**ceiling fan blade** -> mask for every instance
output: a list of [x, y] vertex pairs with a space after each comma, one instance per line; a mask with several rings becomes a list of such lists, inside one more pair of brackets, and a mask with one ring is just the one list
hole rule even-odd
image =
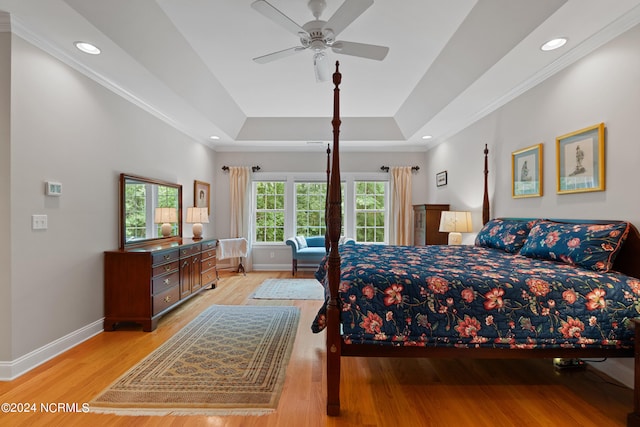
[[297, 36], [308, 35], [307, 31], [300, 26], [265, 0], [257, 0], [252, 3], [251, 7], [287, 30]]
[[253, 57], [253, 61], [262, 64], [271, 62], [291, 55], [301, 51], [306, 50], [306, 48], [301, 46], [294, 47], [275, 52], [258, 57], [254, 58]]
[[386, 56], [389, 50], [389, 47], [345, 41], [337, 41], [331, 46], [334, 53], [361, 57], [376, 60], [383, 60]]
[[327, 22], [324, 27], [332, 30], [335, 37], [341, 32], [375, 2], [372, 0], [345, 0], [344, 2]]

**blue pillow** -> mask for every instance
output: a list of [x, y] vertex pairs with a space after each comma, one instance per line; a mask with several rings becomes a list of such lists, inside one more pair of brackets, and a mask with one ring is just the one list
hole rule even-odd
[[612, 268], [615, 258], [619, 252], [628, 234], [630, 226], [628, 222], [620, 222], [605, 224], [583, 224], [560, 223], [549, 221], [540, 221], [532, 228], [526, 241], [520, 252], [523, 256], [559, 261], [601, 272], [607, 272]]
[[522, 247], [533, 225], [537, 220], [528, 221], [524, 220], [498, 219], [494, 219], [487, 222], [480, 231], [477, 236], [474, 245], [479, 246], [500, 249], [510, 253], [515, 253]]

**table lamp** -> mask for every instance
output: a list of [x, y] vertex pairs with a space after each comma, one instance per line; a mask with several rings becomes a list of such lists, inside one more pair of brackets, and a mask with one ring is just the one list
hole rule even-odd
[[466, 232], [471, 232], [472, 230], [471, 213], [464, 211], [442, 211], [441, 216], [439, 230], [441, 232], [448, 232], [448, 245], [460, 245], [462, 242], [462, 237], [461, 233]]
[[172, 223], [176, 223], [178, 220], [177, 215], [177, 211], [175, 208], [165, 207], [159, 207], [155, 208], [154, 223], [158, 224], [162, 224], [161, 228], [161, 232], [163, 237], [169, 237], [172, 233]]
[[193, 224], [192, 231], [193, 229], [193, 239], [197, 240], [202, 239], [202, 232], [203, 230], [202, 223], [209, 223], [208, 207], [201, 208], [197, 207], [188, 207], [187, 212], [186, 223]]

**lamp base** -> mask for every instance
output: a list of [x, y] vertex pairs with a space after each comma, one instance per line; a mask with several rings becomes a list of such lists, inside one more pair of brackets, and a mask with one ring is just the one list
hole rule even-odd
[[168, 237], [171, 235], [172, 231], [172, 225], [169, 223], [163, 223], [161, 227], [161, 232], [163, 237]]
[[201, 223], [194, 223], [192, 228], [193, 234], [193, 239], [196, 240], [202, 239], [202, 237], [203, 227]]
[[448, 236], [448, 245], [461, 245], [462, 243], [462, 234], [458, 232], [450, 232]]

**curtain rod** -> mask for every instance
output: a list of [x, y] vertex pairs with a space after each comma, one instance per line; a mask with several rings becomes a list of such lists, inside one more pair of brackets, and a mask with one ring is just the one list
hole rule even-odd
[[[252, 172], [257, 172], [261, 170], [260, 166], [255, 165], [257, 166], [251, 166]], [[226, 172], [229, 170], [229, 166], [224, 165], [221, 169]]]
[[[390, 167], [388, 166], [381, 166], [381, 168], [380, 169], [385, 172], [389, 172]], [[419, 166], [412, 166], [411, 169], [413, 172], [417, 172], [420, 168]]]

